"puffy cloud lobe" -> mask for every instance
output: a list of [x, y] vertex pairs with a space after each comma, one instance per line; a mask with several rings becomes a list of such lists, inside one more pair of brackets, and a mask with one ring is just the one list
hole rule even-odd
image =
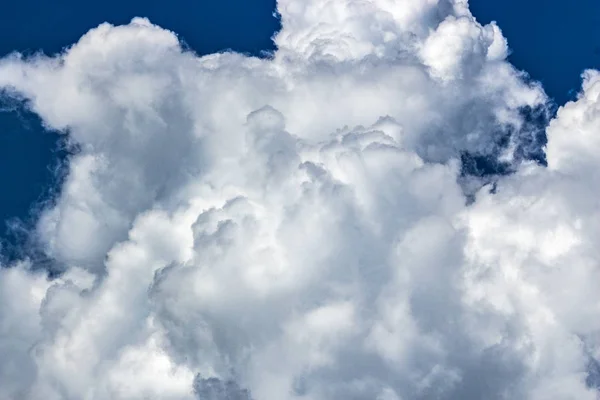
[[426, 39], [421, 53], [425, 64], [431, 68], [434, 75], [442, 79], [453, 79], [476, 75], [486, 62], [497, 60], [504, 60], [507, 54], [507, 45], [499, 30], [495, 24], [482, 27], [470, 18], [464, 17], [458, 19], [450, 17], [441, 23], [435, 31]]
[[598, 129], [599, 120], [598, 115], [600, 104], [600, 75], [599, 71], [587, 70], [583, 76], [583, 90], [577, 102], [570, 102], [560, 109], [558, 113], [559, 117], [550, 124], [548, 134], [552, 139], [548, 144], [547, 149], [548, 165], [550, 169], [570, 174], [593, 173], [593, 166], [597, 163], [595, 155], [599, 149], [600, 143], [595, 133]]
[[594, 197], [594, 132], [598, 118], [596, 73], [587, 73], [581, 99], [564, 107], [548, 129], [548, 168], [515, 163], [516, 174], [500, 179], [495, 190], [483, 186], [469, 207], [460, 183], [460, 156], [466, 152], [510, 160], [527, 128], [521, 110], [544, 106], [545, 94], [505, 61], [506, 43], [496, 25], [481, 26], [472, 18], [465, 1], [318, 1], [279, 0], [283, 28], [274, 38], [279, 50], [269, 60], [231, 53], [202, 56], [182, 51], [176, 35], [139, 18], [124, 26], [100, 25], [57, 58], [11, 56], [0, 61], [0, 86], [7, 95], [23, 98], [51, 129], [63, 131], [79, 151], [69, 159], [69, 172], [55, 205], [41, 214], [35, 234], [63, 274], [50, 281], [25, 262], [0, 270], [0, 357], [0, 399], [317, 399], [595, 399], [587, 368], [598, 359], [598, 299], [594, 286], [598, 257], [593, 241], [598, 223]]
[[396, 58], [399, 51], [409, 51], [419, 44], [419, 40], [429, 35], [429, 30], [434, 28], [448, 16], [469, 16], [472, 20], [465, 1], [431, 0], [401, 0], [397, 1], [383, 0], [366, 1], [362, 0], [329, 1], [321, 0], [309, 1], [279, 0], [277, 9], [282, 19], [282, 30], [274, 37], [281, 56], [291, 55], [306, 58], [325, 58], [330, 57], [346, 60], [359, 59], [365, 56], [387, 57]]
[[547, 374], [535, 378], [541, 382], [532, 392], [532, 398], [594, 398], [594, 394], [580, 385], [581, 379], [587, 376], [589, 385], [597, 387], [597, 377], [586, 367], [596, 365], [598, 354], [597, 318], [600, 300], [592, 284], [598, 277], [598, 254], [594, 239], [597, 235], [599, 218], [594, 192], [597, 180], [595, 171], [597, 162], [591, 154], [595, 147], [595, 128], [600, 120], [597, 97], [598, 76], [596, 72], [589, 71], [584, 74], [583, 90], [578, 100], [562, 107], [548, 128], [548, 169], [532, 166], [523, 167], [517, 174], [501, 181], [495, 195], [483, 194], [469, 211], [471, 256], [480, 273], [474, 281], [479, 289], [472, 293], [478, 301], [508, 314], [521, 313], [535, 346], [531, 348], [533, 366], [543, 366]]
[[28, 387], [33, 384], [36, 374], [36, 364], [29, 354], [31, 347], [43, 334], [39, 311], [49, 285], [44, 276], [27, 273], [27, 265], [17, 265], [13, 269], [0, 269], [0, 329], [0, 351], [2, 355], [2, 362], [0, 366], [0, 379], [2, 383], [1, 398], [25, 398]]

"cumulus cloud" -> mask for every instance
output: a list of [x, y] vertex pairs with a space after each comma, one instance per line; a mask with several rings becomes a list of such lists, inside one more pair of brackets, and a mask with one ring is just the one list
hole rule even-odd
[[[0, 270], [0, 399], [48, 400], [160, 399], [251, 400], [312, 399], [595, 399], [594, 368], [600, 356], [599, 295], [595, 291], [600, 255], [593, 244], [600, 224], [594, 193], [600, 84], [598, 72], [586, 72], [581, 98], [563, 107], [548, 127], [547, 168], [523, 158], [522, 149], [536, 133], [524, 114], [546, 108], [544, 91], [506, 61], [507, 45], [497, 25], [480, 26], [463, 0], [278, 1], [283, 28], [274, 38], [278, 51], [264, 59], [229, 53], [200, 56], [183, 50], [176, 35], [138, 17], [126, 26], [100, 25], [58, 57], [12, 55], [0, 61], [0, 85], [3, 95], [24, 100], [49, 128], [63, 132], [76, 151], [69, 159], [68, 172], [56, 202], [41, 214], [34, 234], [55, 268], [52, 280], [27, 259]], [[480, 178], [465, 179], [464, 155], [506, 163], [514, 173], [497, 179], [492, 187]]]

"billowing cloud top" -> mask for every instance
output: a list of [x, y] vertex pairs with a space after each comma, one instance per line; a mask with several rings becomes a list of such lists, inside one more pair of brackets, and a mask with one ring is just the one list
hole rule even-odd
[[[537, 146], [528, 113], [545, 111], [544, 91], [506, 61], [507, 44], [496, 24], [481, 26], [470, 14], [466, 0], [278, 0], [282, 29], [274, 38], [278, 51], [263, 60], [233, 53], [198, 56], [182, 48], [176, 35], [137, 17], [127, 26], [100, 25], [56, 57], [12, 55], [0, 61], [0, 85], [3, 95], [24, 100], [49, 128], [61, 131], [78, 151], [69, 158], [68, 172], [57, 200], [40, 215], [35, 234], [58, 275], [51, 279], [33, 261], [23, 260], [0, 270], [0, 400], [44, 400], [173, 399], [233, 400], [596, 399], [600, 368], [600, 296], [598, 292], [600, 215], [596, 199], [600, 119], [600, 73], [587, 71], [580, 99], [561, 108], [548, 128], [547, 167], [526, 161], [528, 148]], [[465, 177], [459, 160], [466, 154], [508, 164], [513, 173], [498, 179], [493, 188], [475, 177]]]

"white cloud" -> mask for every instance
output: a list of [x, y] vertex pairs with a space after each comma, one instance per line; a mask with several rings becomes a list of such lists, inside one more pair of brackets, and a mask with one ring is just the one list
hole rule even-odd
[[[480, 26], [471, 15], [465, 1], [317, 1], [279, 0], [283, 29], [274, 37], [279, 50], [268, 60], [231, 53], [202, 56], [182, 51], [175, 35], [140, 18], [125, 26], [100, 25], [57, 58], [11, 56], [0, 61], [0, 85], [7, 95], [23, 97], [49, 128], [60, 130], [81, 150], [69, 160], [69, 172], [55, 205], [41, 215], [36, 232], [47, 254], [65, 273], [50, 282], [25, 262], [0, 271], [0, 357], [7, 361], [0, 369], [0, 399], [292, 399], [594, 399], [597, 393], [586, 384], [588, 363], [599, 354], [596, 233], [594, 133], [599, 123], [597, 73], [587, 72], [582, 98], [561, 110], [548, 129], [548, 168], [515, 163], [516, 174], [500, 179], [494, 195], [484, 186], [469, 207], [459, 183], [461, 153], [465, 152], [509, 159], [526, 128], [522, 109], [544, 107], [545, 95], [505, 60], [507, 45], [496, 25]], [[507, 146], [498, 144], [512, 134]]]

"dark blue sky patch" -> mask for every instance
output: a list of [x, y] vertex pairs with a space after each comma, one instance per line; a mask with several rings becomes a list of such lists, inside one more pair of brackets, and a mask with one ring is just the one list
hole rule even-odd
[[272, 15], [275, 9], [275, 0], [243, 0], [209, 1], [176, 0], [167, 2], [155, 0], [143, 1], [122, 1], [110, 0], [98, 2], [84, 2], [69, 0], [57, 3], [39, 0], [8, 1], [0, 15], [0, 54], [4, 55], [13, 51], [30, 52], [41, 50], [48, 54], [56, 53], [75, 42], [90, 29], [104, 22], [109, 22], [116, 25], [128, 23], [135, 16], [148, 17], [152, 22], [176, 33], [193, 49], [200, 54], [207, 54], [230, 49], [246, 53], [257, 54], [264, 50], [270, 50], [274, 48], [271, 37], [280, 27], [279, 21]]
[[541, 81], [547, 93], [560, 105], [574, 98], [582, 84], [580, 76], [584, 69], [600, 67], [600, 0], [578, 0], [574, 3], [557, 0], [505, 0], [501, 1], [479, 0], [470, 0], [469, 4], [472, 12], [481, 23], [497, 22], [508, 42], [512, 52], [509, 59], [517, 67], [528, 72], [534, 80]]
[[22, 245], [31, 240], [29, 233], [42, 207], [55, 197], [66, 171], [65, 162], [68, 153], [63, 136], [58, 133], [45, 130], [39, 117], [28, 110], [25, 104], [8, 98], [0, 93], [0, 144], [0, 187], [6, 188], [0, 200], [0, 220], [5, 222], [0, 230], [0, 247], [2, 256], [11, 259], [22, 256], [23, 249], [32, 247]]

